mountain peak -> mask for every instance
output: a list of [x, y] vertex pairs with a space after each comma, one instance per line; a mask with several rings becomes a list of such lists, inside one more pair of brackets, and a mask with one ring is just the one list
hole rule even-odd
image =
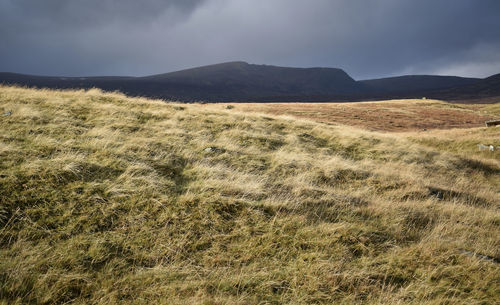
[[168, 82], [197, 87], [196, 91], [201, 87], [210, 87], [210, 90], [216, 90], [232, 96], [238, 96], [243, 95], [255, 97], [267, 97], [279, 95], [294, 95], [298, 93], [306, 95], [317, 95], [337, 93], [343, 94], [356, 92], [360, 87], [344, 70], [335, 68], [295, 68], [252, 64], [242, 61], [233, 61], [183, 70], [174, 72], [146, 77], [141, 79], [158, 82]]

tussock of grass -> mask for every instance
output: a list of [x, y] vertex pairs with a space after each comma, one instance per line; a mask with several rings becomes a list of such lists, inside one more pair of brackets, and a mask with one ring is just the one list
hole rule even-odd
[[0, 87], [0, 112], [12, 111], [12, 115], [0, 117], [0, 298], [3, 303], [90, 304], [306, 304], [365, 304], [494, 304], [500, 296], [499, 233], [500, 163], [498, 155], [478, 153], [472, 149], [451, 148], [443, 143], [448, 136], [465, 146], [496, 137], [499, 128], [436, 132], [425, 136], [413, 134], [382, 134], [341, 126], [332, 126], [308, 121], [244, 113], [235, 109], [208, 110], [198, 105], [179, 105], [94, 91], [53, 91]]

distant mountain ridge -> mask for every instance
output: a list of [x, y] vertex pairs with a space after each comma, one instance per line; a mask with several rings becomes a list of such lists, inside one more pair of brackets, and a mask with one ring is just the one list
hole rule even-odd
[[377, 79], [366, 80], [358, 81], [376, 92], [409, 92], [407, 93], [415, 92], [419, 92], [423, 90], [435, 90], [463, 86], [477, 83], [481, 79], [475, 78], [469, 78], [453, 76], [418, 75], [406, 75], [402, 76], [392, 77]]
[[450, 76], [412, 75], [357, 81], [350, 77], [344, 70], [336, 68], [296, 68], [251, 64], [240, 61], [236, 61], [199, 67], [167, 73], [142, 77], [116, 76], [90, 77], [67, 77], [37, 76], [12, 73], [0, 73], [0, 83], [21, 85], [30, 87], [65, 88], [88, 88], [95, 87], [111, 91], [118, 90], [132, 96], [143, 96], [184, 101], [189, 102], [196, 101], [219, 102], [227, 101], [240, 102], [257, 102], [316, 101], [320, 102], [369, 100], [373, 99], [429, 97], [449, 100], [472, 99], [477, 94], [483, 97], [500, 96], [500, 74], [484, 79]]

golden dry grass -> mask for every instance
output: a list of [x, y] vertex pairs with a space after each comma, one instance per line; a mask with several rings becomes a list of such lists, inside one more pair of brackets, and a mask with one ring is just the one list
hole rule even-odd
[[338, 103], [244, 103], [240, 104], [228, 103], [207, 104], [203, 106], [212, 109], [220, 109], [231, 108], [239, 111], [271, 114], [276, 115], [288, 115], [299, 118], [309, 119], [325, 123], [341, 124], [358, 127], [375, 131], [385, 131], [396, 132], [437, 129], [466, 128], [484, 126], [484, 121], [500, 116], [498, 109], [498, 104], [491, 105], [477, 104], [454, 104], [436, 100], [408, 99], [406, 100], [392, 100], [372, 102]]
[[499, 141], [499, 128], [389, 134], [286, 117], [246, 113], [237, 108], [228, 110], [195, 105], [181, 105], [94, 91], [52, 91], [0, 86], [0, 114], [11, 113], [0, 117], [0, 301], [4, 304], [412, 304], [495, 304], [500, 296], [500, 266], [500, 165], [499, 152], [478, 152], [476, 143]]

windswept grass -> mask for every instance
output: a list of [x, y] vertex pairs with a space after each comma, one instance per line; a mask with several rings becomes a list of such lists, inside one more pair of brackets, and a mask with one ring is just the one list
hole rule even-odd
[[0, 114], [12, 112], [0, 118], [0, 302], [7, 304], [352, 304], [494, 304], [500, 298], [500, 162], [497, 153], [478, 153], [472, 149], [452, 149], [438, 142], [450, 136], [470, 144], [497, 139], [498, 129], [475, 129], [465, 136], [461, 131], [436, 132], [434, 138], [422, 139], [420, 135], [379, 133], [288, 118], [238, 112], [238, 108], [213, 110], [197, 105], [180, 105], [95, 91], [53, 91], [0, 87]]
[[390, 100], [369, 102], [331, 103], [252, 103], [230, 104], [225, 103], [207, 104], [203, 106], [212, 110], [232, 108], [239, 111], [256, 112], [277, 115], [290, 115], [297, 118], [308, 119], [323, 123], [340, 124], [376, 131], [388, 131], [392, 132], [415, 131], [442, 129], [462, 128], [483, 127], [485, 121], [500, 116], [499, 104], [486, 105], [482, 104], [455, 104], [436, 100], [406, 99], [404, 100]]

